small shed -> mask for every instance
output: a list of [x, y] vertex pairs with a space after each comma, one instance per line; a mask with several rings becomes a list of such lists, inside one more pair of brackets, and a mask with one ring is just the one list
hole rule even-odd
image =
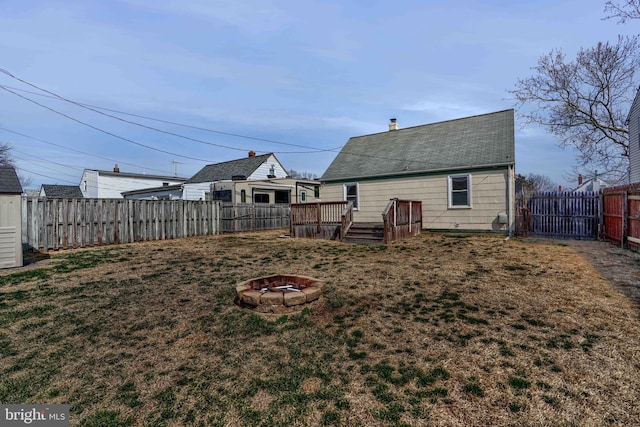
[[22, 267], [23, 263], [22, 242], [22, 203], [21, 198], [22, 188], [14, 167], [0, 166], [0, 268]]

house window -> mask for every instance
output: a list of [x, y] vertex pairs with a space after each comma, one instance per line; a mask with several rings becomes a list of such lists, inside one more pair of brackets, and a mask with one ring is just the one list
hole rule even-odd
[[270, 201], [269, 194], [262, 194], [258, 193], [254, 195], [254, 203], [270, 203]]
[[319, 197], [320, 199], [320, 187], [319, 185], [315, 185], [314, 188], [314, 198], [318, 199]]
[[246, 203], [246, 190], [242, 189], [244, 190], [241, 190], [241, 203]]
[[289, 191], [275, 191], [275, 203], [280, 204], [288, 204], [290, 203], [290, 199], [289, 195], [290, 195]]
[[[210, 197], [212, 193], [212, 200], [216, 200], [226, 202], [232, 202], [232, 191], [230, 190], [216, 190], [211, 193], [209, 193]], [[207, 198], [204, 199], [207, 200], [211, 200], [211, 198]]]
[[358, 188], [358, 184], [356, 183], [351, 183], [347, 184], [344, 184], [344, 200], [348, 201], [352, 201], [353, 203], [354, 208], [357, 209], [359, 204]]
[[306, 193], [307, 192], [303, 191], [301, 193], [301, 199], [300, 197], [301, 202], [306, 202]]
[[449, 208], [471, 208], [471, 175], [457, 175], [448, 177], [448, 202]]

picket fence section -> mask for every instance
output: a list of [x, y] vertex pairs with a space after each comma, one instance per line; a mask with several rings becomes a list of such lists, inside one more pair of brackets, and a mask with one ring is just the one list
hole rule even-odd
[[23, 246], [26, 250], [55, 250], [155, 240], [163, 240], [202, 235], [209, 235], [231, 232], [251, 231], [278, 228], [288, 228], [289, 205], [248, 205], [234, 206], [224, 205], [218, 201], [101, 199], [77, 199], [31, 198], [23, 197], [23, 234], [22, 238]]
[[628, 247], [636, 250], [640, 250], [640, 184], [631, 185], [608, 188], [603, 191], [603, 198], [604, 212], [603, 216], [604, 224], [604, 238], [623, 247]]
[[601, 202], [599, 192], [540, 192], [534, 194], [527, 200], [523, 200], [518, 210], [518, 217], [516, 223], [520, 234], [552, 238], [589, 240], [598, 238], [601, 219]]

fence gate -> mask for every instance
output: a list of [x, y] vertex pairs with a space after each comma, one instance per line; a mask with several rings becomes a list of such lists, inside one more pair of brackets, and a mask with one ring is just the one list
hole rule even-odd
[[599, 192], [540, 192], [534, 194], [527, 200], [521, 202], [518, 211], [518, 230], [521, 234], [541, 237], [586, 240], [596, 239], [599, 234], [601, 219], [601, 200]]

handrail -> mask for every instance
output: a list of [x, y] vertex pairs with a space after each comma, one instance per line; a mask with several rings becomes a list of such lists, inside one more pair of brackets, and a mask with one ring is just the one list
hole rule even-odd
[[382, 214], [383, 222], [383, 234], [385, 244], [395, 240], [403, 238], [407, 236], [419, 234], [422, 227], [422, 201], [402, 200], [394, 198], [389, 200]]
[[392, 206], [395, 206], [395, 202], [399, 199], [396, 198], [392, 198], [394, 199], [390, 199], [382, 213], [383, 218], [387, 216]]
[[395, 239], [396, 225], [394, 220], [391, 224], [391, 214], [393, 213], [395, 220], [396, 214], [397, 204], [398, 198], [391, 198], [387, 204], [382, 214], [383, 224], [383, 235], [384, 243], [387, 244], [391, 241]]
[[348, 202], [343, 209], [341, 215], [341, 223], [340, 236], [340, 240], [343, 240], [345, 236], [353, 224], [353, 201], [348, 201]]

